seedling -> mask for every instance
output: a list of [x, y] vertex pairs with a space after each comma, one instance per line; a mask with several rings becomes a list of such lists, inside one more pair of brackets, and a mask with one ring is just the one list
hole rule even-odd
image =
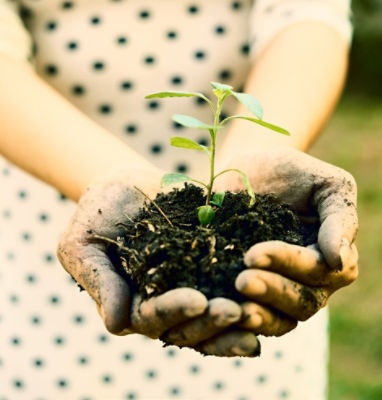
[[[194, 92], [172, 91], [167, 91], [150, 94], [144, 98], [148, 99], [155, 98], [178, 97], [199, 97], [208, 103], [213, 113], [213, 124], [208, 124], [190, 116], [179, 114], [173, 114], [172, 120], [185, 127], [201, 129], [209, 131], [211, 139], [211, 146], [206, 146], [202, 145], [190, 139], [182, 137], [173, 137], [169, 140], [172, 146], [206, 152], [210, 162], [210, 178], [208, 183], [202, 182], [181, 173], [167, 173], [162, 177], [161, 182], [162, 187], [181, 182], [192, 181], [205, 187], [207, 191], [206, 204], [198, 208], [198, 219], [202, 225], [207, 225], [212, 221], [215, 215], [215, 209], [211, 206], [221, 207], [224, 199], [224, 192], [215, 193], [212, 197], [212, 190], [215, 179], [226, 172], [233, 171], [240, 174], [250, 199], [249, 208], [255, 204], [255, 194], [247, 176], [244, 172], [238, 169], [227, 169], [215, 174], [215, 163], [216, 141], [217, 133], [229, 121], [235, 119], [243, 119], [260, 125], [282, 134], [289, 135], [289, 132], [282, 128], [262, 120], [263, 112], [262, 107], [258, 100], [253, 96], [248, 94], [235, 92], [232, 86], [215, 82], [211, 82], [212, 90], [217, 99], [215, 104], [207, 97], [201, 93]], [[258, 118], [255, 118], [242, 115], [236, 115], [227, 117], [220, 121], [222, 108], [224, 101], [231, 95], [233, 96]]]

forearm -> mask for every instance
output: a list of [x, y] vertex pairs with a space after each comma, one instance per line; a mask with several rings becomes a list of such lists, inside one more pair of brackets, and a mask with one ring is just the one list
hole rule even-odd
[[77, 200], [86, 186], [101, 175], [117, 169], [125, 169], [134, 175], [133, 171], [148, 171], [147, 175], [152, 176], [158, 173], [155, 167], [85, 115], [40, 79], [28, 66], [0, 55], [0, 108], [1, 112], [0, 123], [0, 153], [18, 166], [51, 185], [72, 199]]
[[[341, 37], [330, 27], [318, 22], [302, 22], [286, 28], [274, 39], [260, 56], [249, 75], [244, 92], [252, 94], [259, 99], [264, 109], [264, 120], [283, 127], [291, 133], [290, 137], [282, 135], [243, 120], [234, 120], [219, 152], [219, 159], [222, 164], [228, 158], [243, 151], [243, 146], [247, 150], [251, 148], [264, 147], [289, 146], [302, 150], [306, 150], [323, 127], [331, 114], [338, 100], [343, 87], [346, 73], [348, 50], [347, 45]], [[242, 114], [247, 112], [241, 108], [238, 113]]]

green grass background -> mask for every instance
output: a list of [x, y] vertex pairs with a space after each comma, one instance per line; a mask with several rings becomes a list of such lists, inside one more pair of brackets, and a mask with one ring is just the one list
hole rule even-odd
[[311, 150], [311, 154], [345, 169], [352, 173], [358, 183], [358, 204], [360, 228], [357, 238], [357, 244], [360, 255], [360, 275], [357, 281], [350, 286], [334, 294], [330, 302], [331, 318], [330, 380], [329, 389], [330, 400], [382, 400], [382, 100], [378, 100], [351, 96], [344, 96], [330, 122]]

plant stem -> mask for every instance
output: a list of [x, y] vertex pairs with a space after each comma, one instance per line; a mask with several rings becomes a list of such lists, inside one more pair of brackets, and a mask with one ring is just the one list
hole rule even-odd
[[214, 122], [214, 126], [212, 130], [210, 131], [211, 135], [211, 146], [210, 169], [210, 181], [208, 185], [208, 189], [206, 201], [206, 205], [209, 205], [211, 198], [212, 190], [215, 177], [214, 175], [215, 161], [216, 139], [217, 128], [218, 128], [221, 110], [222, 108], [222, 104], [225, 98], [225, 96], [221, 97], [223, 98], [218, 98], [216, 111], [215, 113]]

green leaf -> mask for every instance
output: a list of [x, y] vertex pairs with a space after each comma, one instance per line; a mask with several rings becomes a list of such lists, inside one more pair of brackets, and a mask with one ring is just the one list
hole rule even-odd
[[253, 96], [249, 94], [243, 93], [232, 92], [232, 95], [249, 110], [256, 116], [260, 119], [262, 119], [263, 115], [263, 110], [261, 105], [259, 101]]
[[238, 116], [232, 116], [228, 117], [223, 121], [220, 123], [223, 124], [232, 119], [242, 119], [250, 121], [277, 132], [285, 135], [290, 136], [290, 133], [286, 130], [280, 127], [264, 121], [244, 116], [236, 115]]
[[185, 115], [179, 114], [175, 114], [172, 116], [172, 120], [178, 123], [183, 126], [192, 128], [205, 129], [214, 129], [214, 127], [203, 122], [193, 117]]
[[164, 175], [161, 180], [161, 187], [169, 186], [170, 185], [181, 182], [189, 181], [193, 180], [190, 177], [184, 174], [178, 173], [168, 173]]
[[198, 208], [198, 217], [199, 221], [202, 225], [206, 225], [210, 223], [213, 219], [215, 215], [215, 212], [211, 206], [207, 205], [206, 205]]
[[208, 148], [208, 147], [201, 145], [194, 141], [190, 139], [182, 137], [172, 137], [170, 140], [170, 144], [175, 147], [177, 147], [189, 149], [193, 149], [203, 151], [207, 153], [209, 156], [210, 152]]
[[229, 85], [223, 84], [216, 82], [210, 82], [211, 85], [213, 89], [218, 90], [220, 90], [224, 92], [231, 92], [233, 88], [233, 87]]
[[201, 93], [193, 92], [173, 91], [162, 91], [145, 96], [145, 99], [157, 98], [178, 97], [199, 97], [205, 100], [205, 101], [209, 101], [208, 98]]
[[221, 207], [223, 203], [225, 195], [225, 192], [216, 192], [213, 196], [211, 203], [219, 207]]

